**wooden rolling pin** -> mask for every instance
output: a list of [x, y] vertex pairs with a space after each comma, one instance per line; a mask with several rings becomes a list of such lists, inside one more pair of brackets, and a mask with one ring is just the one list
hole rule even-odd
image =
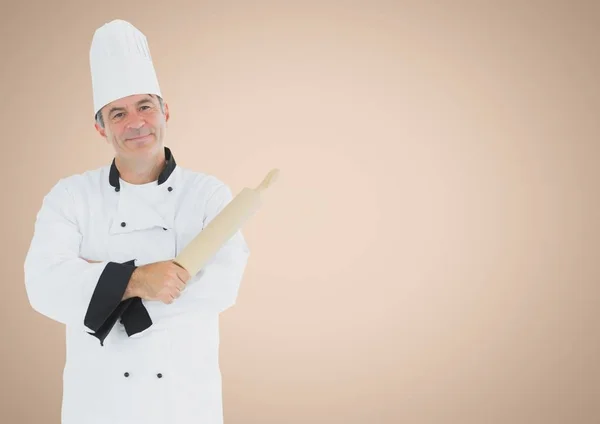
[[173, 262], [187, 270], [193, 277], [245, 223], [261, 206], [261, 193], [277, 180], [279, 169], [272, 169], [256, 189], [245, 188], [227, 204], [219, 214], [212, 219], [209, 223], [180, 253]]

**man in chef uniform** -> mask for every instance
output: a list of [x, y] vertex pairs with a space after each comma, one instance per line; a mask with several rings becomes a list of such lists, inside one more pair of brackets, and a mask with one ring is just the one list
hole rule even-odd
[[137, 28], [124, 20], [115, 20], [97, 28], [91, 44], [90, 59], [96, 129], [115, 150], [114, 161], [100, 168], [60, 179], [44, 198], [36, 219], [34, 233], [24, 266], [26, 290], [33, 310], [66, 325], [66, 360], [63, 377], [62, 424], [223, 424], [222, 388], [219, 361], [219, 314], [234, 304], [250, 251], [239, 230], [195, 276], [172, 262], [179, 253], [233, 198], [230, 188], [214, 176], [185, 169], [177, 165], [173, 153], [164, 145], [169, 109], [162, 97], [146, 38]]

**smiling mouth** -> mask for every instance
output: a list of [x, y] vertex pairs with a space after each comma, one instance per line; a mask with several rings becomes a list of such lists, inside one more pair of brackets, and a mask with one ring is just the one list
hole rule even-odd
[[142, 136], [141, 136], [129, 138], [126, 139], [128, 140], [133, 140], [133, 141], [146, 138], [151, 136], [151, 134], [146, 135]]

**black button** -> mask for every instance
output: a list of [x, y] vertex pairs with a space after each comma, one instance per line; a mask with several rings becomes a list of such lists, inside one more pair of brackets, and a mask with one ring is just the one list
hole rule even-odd
[[125, 221], [124, 223], [123, 221], [121, 224], [122, 227], [125, 227], [126, 225]]
[[166, 231], [167, 231], [167, 228], [163, 227], [163, 230]]
[[158, 378], [162, 378], [162, 374], [160, 373], [158, 373], [157, 376]]
[[129, 377], [129, 373], [127, 372], [125, 372], [124, 375], [125, 377]]
[[118, 188], [117, 186], [115, 189], [116, 192], [119, 192], [120, 190], [119, 186]]
[[172, 187], [168, 187], [168, 191], [170, 192], [174, 189]]

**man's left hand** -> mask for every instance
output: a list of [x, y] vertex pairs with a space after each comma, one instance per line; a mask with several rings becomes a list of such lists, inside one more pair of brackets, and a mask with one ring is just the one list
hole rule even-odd
[[100, 263], [101, 261], [90, 260], [85, 258], [80, 258], [88, 262], [89, 263]]

